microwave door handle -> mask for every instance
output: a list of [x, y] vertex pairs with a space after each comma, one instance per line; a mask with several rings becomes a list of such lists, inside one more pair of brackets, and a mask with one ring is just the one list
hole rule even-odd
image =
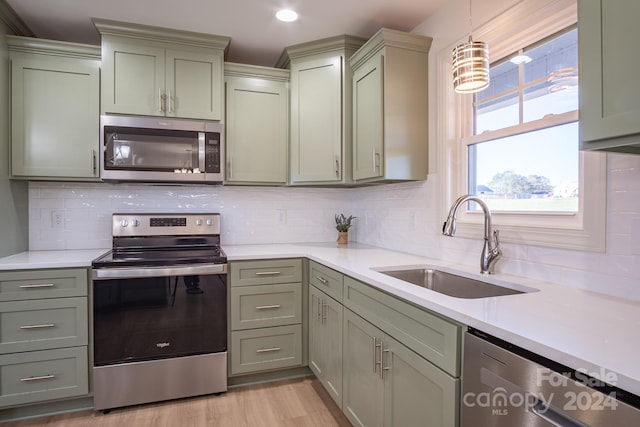
[[198, 132], [198, 144], [199, 148], [198, 152], [199, 159], [198, 157], [199, 167], [202, 174], [206, 173], [206, 164], [205, 160], [206, 158], [205, 154], [206, 146], [205, 144], [206, 134], [205, 132]]

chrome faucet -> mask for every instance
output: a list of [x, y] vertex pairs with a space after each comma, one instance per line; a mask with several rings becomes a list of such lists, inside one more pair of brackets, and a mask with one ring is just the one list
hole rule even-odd
[[455, 235], [456, 225], [456, 215], [457, 211], [462, 204], [466, 202], [471, 201], [478, 203], [481, 207], [484, 213], [484, 243], [480, 260], [481, 274], [493, 274], [496, 263], [501, 256], [502, 252], [499, 246], [499, 230], [492, 231], [491, 212], [489, 208], [483, 200], [473, 195], [460, 196], [452, 205], [447, 218], [443, 225], [442, 234], [451, 237]]

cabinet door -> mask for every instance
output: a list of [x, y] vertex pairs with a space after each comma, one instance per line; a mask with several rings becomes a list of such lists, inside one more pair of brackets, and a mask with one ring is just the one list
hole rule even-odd
[[152, 116], [165, 116], [164, 96], [165, 82], [165, 62], [164, 49], [141, 44], [137, 45], [129, 41], [125, 43], [114, 40], [103, 40], [102, 55], [102, 65], [103, 69], [101, 86], [102, 102], [102, 113], [132, 114]]
[[375, 427], [383, 425], [384, 391], [384, 384], [381, 378], [381, 347], [384, 334], [378, 329], [349, 310], [344, 310], [343, 351], [343, 411], [351, 423], [355, 426]]
[[223, 95], [222, 89], [223, 85], [222, 65], [223, 61], [220, 55], [206, 53], [186, 52], [169, 49], [165, 50], [166, 71], [166, 82], [164, 96], [164, 107], [167, 116], [186, 118], [212, 120], [222, 120]]
[[98, 178], [97, 162], [99, 133], [99, 62], [84, 59], [44, 57], [35, 55], [31, 58], [20, 57], [12, 60], [12, 175], [18, 177]]
[[[616, 147], [613, 151], [624, 151], [640, 153], [640, 75], [637, 70], [640, 69], [640, 57], [632, 52], [637, 52], [637, 43], [640, 38], [640, 27], [637, 23], [637, 18], [640, 14], [640, 2], [627, 1], [580, 0], [578, 3], [579, 25], [580, 91], [580, 132], [582, 149], [604, 149]], [[633, 142], [636, 146], [627, 146]]]
[[382, 169], [384, 119], [383, 115], [384, 55], [376, 55], [371, 58], [360, 68], [354, 72], [353, 81], [353, 102], [354, 108], [353, 121], [353, 168], [354, 180], [359, 180], [384, 176]]
[[383, 363], [384, 383], [384, 425], [389, 427], [396, 426], [404, 426], [423, 425], [433, 427], [456, 427], [458, 418], [458, 408], [459, 380], [448, 375], [406, 347], [387, 335], [384, 339]]
[[226, 92], [227, 96], [226, 121], [227, 172], [226, 183], [256, 183], [285, 184], [287, 179], [288, 123], [288, 92], [286, 83], [266, 80], [236, 77], [227, 79]]
[[343, 309], [342, 305], [313, 286], [310, 286], [309, 331], [309, 363], [312, 370], [339, 407], [342, 408], [342, 331]]
[[291, 71], [291, 178], [292, 183], [311, 182], [339, 182], [342, 178], [342, 66], [343, 58], [338, 56], [328, 58], [316, 59], [292, 64]]

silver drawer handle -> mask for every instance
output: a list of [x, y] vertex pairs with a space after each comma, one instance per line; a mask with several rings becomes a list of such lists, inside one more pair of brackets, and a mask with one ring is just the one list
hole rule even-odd
[[260, 349], [256, 350], [256, 353], [258, 353], [273, 352], [278, 351], [282, 349], [279, 347], [273, 347], [275, 348]]
[[25, 378], [21, 378], [20, 381], [24, 382], [35, 381], [43, 380], [54, 379], [55, 377], [55, 375], [51, 374], [47, 375], [39, 376], [34, 376]]
[[19, 329], [26, 330], [38, 329], [49, 328], [55, 327], [55, 324], [51, 323], [49, 324], [44, 324], [28, 325], [20, 326]]
[[48, 283], [46, 284], [42, 284], [22, 285], [18, 286], [23, 289], [29, 289], [44, 288], [48, 288], [53, 287], [56, 285], [52, 283]]
[[254, 274], [258, 276], [269, 275], [277, 275], [282, 273], [279, 271], [268, 271], [266, 272], [257, 272]]
[[260, 310], [271, 309], [279, 308], [282, 306], [279, 304], [275, 304], [277, 305], [272, 305], [258, 306], [254, 307], [258, 310]]
[[326, 285], [330, 282], [328, 280], [320, 276], [316, 276], [316, 279], [322, 283], [322, 284]]

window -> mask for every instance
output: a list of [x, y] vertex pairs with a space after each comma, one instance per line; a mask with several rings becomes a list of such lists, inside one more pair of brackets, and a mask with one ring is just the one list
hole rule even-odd
[[578, 74], [577, 31], [575, 27], [516, 52], [492, 65], [490, 72], [490, 87], [474, 96], [473, 117], [473, 136], [463, 139], [468, 151], [468, 193], [479, 195], [493, 211], [530, 212], [577, 212], [579, 207], [578, 94]]
[[[489, 43], [491, 58], [491, 79], [489, 88], [474, 95], [455, 94], [452, 88], [450, 68], [451, 45], [438, 54], [438, 88], [442, 88], [438, 101], [439, 118], [436, 132], [439, 144], [438, 163], [440, 174], [440, 210], [445, 217], [452, 201], [462, 194], [473, 193], [484, 199], [492, 210], [494, 225], [501, 230], [501, 241], [517, 243], [596, 251], [604, 251], [606, 196], [606, 158], [604, 154], [579, 152], [578, 117], [578, 79], [577, 8], [576, 0], [523, 0], [479, 29], [474, 30], [474, 38]], [[483, 217], [478, 206], [470, 202], [464, 212], [459, 211], [457, 235], [478, 238], [482, 236]]]

